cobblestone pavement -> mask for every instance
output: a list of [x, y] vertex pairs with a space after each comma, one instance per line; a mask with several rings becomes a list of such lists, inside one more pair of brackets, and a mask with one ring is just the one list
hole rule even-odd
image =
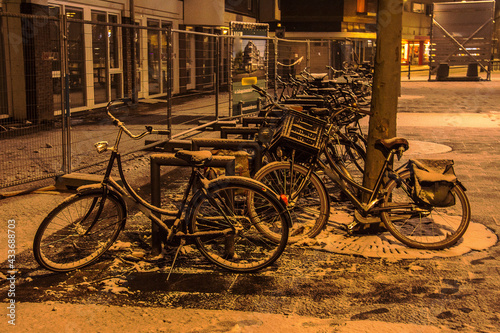
[[[171, 258], [156, 262], [132, 261], [131, 252], [118, 248], [102, 261], [84, 270], [66, 274], [53, 274], [38, 268], [32, 257], [30, 244], [37, 225], [44, 215], [61, 200], [61, 195], [33, 194], [0, 200], [0, 221], [15, 219], [19, 254], [17, 260], [16, 301], [21, 303], [18, 314], [19, 330], [28, 332], [32, 327], [48, 327], [42, 322], [53, 321], [58, 329], [71, 328], [77, 323], [84, 326], [93, 321], [98, 332], [114, 327], [127, 331], [124, 325], [136, 323], [139, 331], [149, 332], [166, 331], [191, 332], [264, 332], [272, 330], [274, 321], [276, 331], [305, 332], [398, 332], [402, 331], [415, 332], [500, 332], [500, 248], [498, 244], [456, 256], [411, 259], [366, 257], [334, 253], [314, 246], [290, 246], [276, 266], [257, 274], [244, 275], [228, 274], [191, 258], [190, 252], [182, 255], [170, 281], [165, 281]], [[403, 81], [397, 134], [419, 144], [414, 154], [427, 158], [455, 159], [455, 171], [466, 187], [472, 210], [472, 221], [485, 225], [495, 236], [500, 234], [499, 204], [500, 198], [500, 129], [499, 124], [500, 82], [496, 75], [491, 82], [449, 82]], [[133, 215], [121, 241], [133, 243], [135, 252], [147, 249], [149, 224], [144, 222], [139, 215]], [[0, 272], [6, 275], [6, 236], [4, 231], [0, 236]], [[6, 302], [9, 285], [0, 274], [0, 300]], [[452, 148], [439, 151], [429, 149], [421, 142], [430, 142]], [[164, 178], [165, 183], [172, 183], [172, 178]], [[333, 205], [332, 211], [343, 208]], [[147, 166], [143, 166], [142, 171], [148, 172]]]

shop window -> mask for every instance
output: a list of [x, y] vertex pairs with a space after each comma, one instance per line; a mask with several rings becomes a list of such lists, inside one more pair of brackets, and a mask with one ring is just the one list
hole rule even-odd
[[[96, 104], [108, 102], [107, 85], [107, 30], [105, 25], [101, 24], [94, 24], [92, 27], [92, 40], [93, 62], [94, 88], [94, 103]], [[106, 23], [106, 14], [103, 12], [92, 11], [92, 22]]]
[[357, 0], [356, 11], [358, 13], [362, 14], [366, 13], [366, 1], [364, 0]]
[[166, 30], [170, 27], [170, 23], [162, 22], [162, 29], [166, 29], [161, 31], [161, 68], [162, 88], [162, 92], [166, 93], [168, 90], [168, 30]]
[[[60, 110], [62, 109], [61, 88], [62, 90], [61, 77], [61, 59], [60, 52], [61, 54], [60, 31], [60, 24], [59, 20], [48, 20], [49, 26], [50, 44], [51, 54], [49, 55], [52, 65], [52, 78], [53, 100], [53, 111]], [[59, 6], [49, 6], [49, 17], [59, 17], [61, 9]]]
[[426, 11], [425, 4], [421, 3], [413, 2], [412, 5], [412, 12], [417, 13], [426, 13]]
[[[108, 26], [109, 51], [110, 63], [110, 68], [119, 68], [120, 66], [119, 52], [118, 27], [116, 26]], [[108, 21], [111, 23], [118, 23], [118, 16], [114, 14], [108, 14]]]
[[106, 22], [118, 24], [118, 15], [97, 11], [92, 11], [92, 21], [97, 23], [92, 25], [93, 70], [94, 82], [93, 81], [94, 95], [94, 104], [100, 104], [121, 97], [122, 82], [121, 71], [119, 33], [119, 27], [112, 25], [105, 25]]
[[[135, 76], [136, 84], [135, 86], [137, 90], [137, 92], [142, 92], [141, 77], [142, 61], [140, 43], [142, 31], [141, 29], [134, 29], [134, 44], [136, 68], [136, 74]], [[139, 25], [139, 21], [135, 23]]]
[[67, 38], [68, 52], [67, 56], [68, 64], [69, 88], [70, 92], [70, 107], [86, 106], [85, 81], [85, 59], [83, 23], [76, 21], [72, 21], [72, 19], [79, 20], [83, 20], [83, 9], [66, 7], [65, 13], [68, 18], [68, 31]]
[[256, 14], [254, 2], [256, 0], [241, 0], [237, 1], [231, 0], [225, 0], [225, 10], [228, 11], [250, 16], [254, 17], [257, 15]]
[[[8, 116], [7, 98], [6, 85], [6, 76], [5, 63], [4, 48], [2, 47], [0, 50], [0, 119]], [[4, 35], [0, 34], [0, 42], [2, 46], [3, 44], [3, 36]], [[0, 15], [0, 27], [3, 25], [2, 18]]]
[[377, 1], [375, 0], [356, 0], [356, 12], [357, 14], [361, 14], [376, 13], [377, 9]]
[[159, 21], [148, 20], [147, 24], [148, 28], [154, 28], [152, 29], [148, 29], [148, 38], [147, 42], [148, 46], [147, 50], [148, 52], [148, 73], [149, 95], [160, 93], [160, 38], [159, 34], [161, 32], [155, 28], [159, 28]]

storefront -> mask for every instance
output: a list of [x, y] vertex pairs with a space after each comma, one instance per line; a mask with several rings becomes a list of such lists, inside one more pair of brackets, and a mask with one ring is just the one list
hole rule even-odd
[[407, 40], [405, 39], [402, 40], [401, 55], [401, 63], [404, 65], [424, 65], [428, 64], [429, 60], [430, 48], [430, 40], [426, 37], [422, 37], [422, 39]]
[[[44, 63], [50, 63], [51, 70], [48, 70], [52, 79], [51, 90], [53, 98], [49, 108], [58, 113], [62, 106], [61, 88], [64, 84], [63, 69], [67, 70], [69, 98], [69, 105], [73, 111], [84, 110], [105, 105], [108, 101], [130, 95], [134, 89], [139, 98], [152, 97], [166, 95], [168, 90], [167, 72], [168, 68], [167, 49], [167, 30], [178, 26], [179, 19], [182, 15], [182, 6], [177, 2], [162, 5], [162, 10], [153, 11], [145, 8], [135, 8], [135, 23], [140, 29], [130, 29], [130, 12], [127, 1], [107, 8], [75, 1], [71, 2], [50, 2], [45, 6], [27, 4], [21, 13], [41, 15], [39, 20], [49, 23], [48, 36], [43, 38], [49, 43], [35, 45], [35, 52], [42, 54]], [[61, 43], [61, 35], [66, 36], [66, 43]], [[35, 13], [33, 9], [25, 11], [31, 7], [37, 8]], [[63, 24], [66, 24], [66, 30], [63, 34]], [[48, 16], [52, 18], [47, 20], [41, 17]], [[40, 24], [34, 21], [34, 27]], [[22, 23], [24, 28], [27, 20]], [[132, 67], [137, 71], [133, 74]], [[130, 65], [135, 61], [135, 66]], [[134, 49], [134, 53], [129, 52]]]

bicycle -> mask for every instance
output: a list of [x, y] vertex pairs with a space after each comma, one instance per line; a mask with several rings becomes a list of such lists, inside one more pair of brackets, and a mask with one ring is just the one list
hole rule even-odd
[[[280, 144], [268, 135], [266, 140], [257, 140], [263, 141], [264, 153], [266, 157], [266, 162], [269, 166], [256, 172], [253, 178], [260, 181], [265, 181], [268, 186], [281, 195], [287, 202], [287, 208], [293, 220], [293, 225], [289, 237], [289, 243], [294, 243], [306, 237], [314, 238], [326, 227], [330, 212], [330, 197], [326, 189], [332, 187], [317, 173], [308, 174], [307, 166], [296, 164], [291, 169], [286, 162], [278, 162], [292, 155], [291, 150], [286, 150], [278, 156], [276, 148]], [[311, 109], [312, 114], [321, 113], [320, 118], [326, 118], [334, 119], [339, 129], [330, 136], [335, 139], [329, 140], [325, 146], [346, 175], [354, 179], [359, 173], [358, 169], [364, 166], [365, 153], [363, 148], [356, 143], [358, 132], [352, 132], [348, 129], [341, 131], [349, 122], [358, 119], [351, 117], [347, 120], [342, 109], [332, 114], [325, 109]], [[300, 114], [301, 119], [308, 124], [301, 124], [296, 135], [304, 131], [315, 137], [318, 126], [325, 126], [325, 122], [277, 103], [272, 98], [267, 92], [257, 86], [252, 86], [255, 90], [269, 101], [270, 105], [264, 115], [264, 122], [260, 130], [267, 129], [270, 124], [266, 120], [270, 116], [282, 116], [287, 113]], [[296, 185], [306, 178], [310, 183], [305, 187], [301, 187], [299, 191], [295, 191]], [[296, 162], [301, 159], [298, 152], [296, 156], [288, 160]], [[266, 179], [265, 175], [274, 172], [274, 179]], [[284, 126], [282, 121], [278, 128], [271, 131], [281, 131]]]
[[[422, 201], [414, 196], [416, 184], [409, 162], [394, 170], [391, 163], [396, 155], [400, 159], [409, 146], [408, 141], [403, 138], [395, 138], [377, 141], [376, 147], [384, 153], [385, 160], [373, 188], [366, 188], [351, 177], [343, 165], [328, 147], [329, 141], [333, 139], [338, 129], [333, 123], [313, 128], [311, 123], [303, 125], [304, 115], [297, 116], [297, 112], [290, 110], [288, 114], [290, 126], [296, 125], [296, 131], [287, 137], [287, 131], [282, 129], [279, 133], [285, 140], [272, 139], [279, 143], [277, 150], [287, 151], [282, 154], [288, 156], [289, 160], [271, 163], [264, 166], [257, 172], [254, 178], [264, 183], [291, 202], [297, 200], [309, 187], [314, 186], [325, 192], [317, 198], [325, 197], [326, 191], [324, 186], [314, 185], [319, 180], [318, 171], [327, 176], [340, 190], [355, 208], [354, 221], [348, 227], [348, 232], [352, 232], [357, 224], [383, 223], [388, 231], [398, 240], [411, 247], [423, 249], [442, 249], [451, 246], [457, 242], [465, 232], [470, 221], [470, 205], [465, 192], [465, 188], [457, 179], [450, 191], [453, 197], [458, 199], [452, 206], [440, 207]], [[328, 200], [319, 200], [318, 212], [325, 224], [329, 217], [320, 212], [328, 212]], [[300, 164], [295, 161], [296, 152], [307, 146], [309, 153], [309, 160], [301, 158]], [[313, 142], [315, 150], [310, 150]], [[383, 179], [390, 179], [386, 184]], [[293, 205], [288, 208], [293, 209]]]
[[[114, 146], [110, 147], [106, 141], [97, 142], [95, 146], [99, 154], [110, 150], [111, 154], [101, 184], [81, 186], [77, 193], [69, 197], [50, 212], [40, 225], [35, 235], [33, 248], [36, 261], [43, 267], [56, 272], [65, 272], [82, 268], [95, 262], [109, 249], [125, 225], [127, 217], [127, 205], [134, 205], [160, 228], [166, 234], [165, 243], [180, 243], [174, 257], [171, 272], [181, 248], [189, 240], [194, 242], [202, 255], [215, 265], [233, 272], [253, 272], [267, 267], [275, 262], [283, 252], [287, 243], [289, 230], [291, 223], [290, 216], [278, 196], [267, 187], [257, 181], [242, 177], [228, 176], [209, 181], [200, 171], [213, 155], [208, 151], [178, 151], [176, 157], [184, 160], [191, 166], [192, 170], [188, 185], [178, 210], [155, 207], [139, 196], [128, 183], [125, 177], [118, 148], [123, 133], [136, 141], [150, 134], [162, 134], [162, 130], [155, 130], [150, 126], [146, 126], [146, 131], [137, 135], [132, 134], [123, 123], [113, 116], [110, 109], [113, 102], [109, 102], [106, 108], [106, 112], [118, 130]], [[116, 161], [123, 188], [110, 175]], [[272, 230], [273, 238], [261, 233], [261, 229]], [[154, 214], [167, 215], [167, 219], [163, 221]], [[191, 190], [195, 193], [187, 200]]]

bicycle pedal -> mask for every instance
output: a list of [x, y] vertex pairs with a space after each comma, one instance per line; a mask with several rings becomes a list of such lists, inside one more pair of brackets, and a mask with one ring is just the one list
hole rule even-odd
[[347, 226], [348, 233], [352, 233], [355, 230], [356, 226], [360, 223], [356, 221], [354, 221]]

